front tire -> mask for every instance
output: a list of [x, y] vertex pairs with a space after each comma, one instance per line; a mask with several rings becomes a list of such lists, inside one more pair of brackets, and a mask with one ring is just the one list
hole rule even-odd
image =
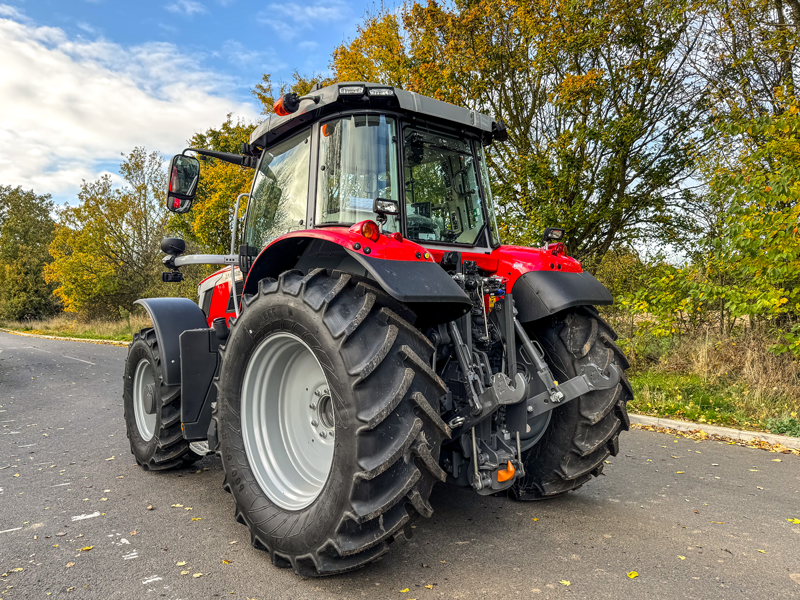
[[624, 372], [629, 365], [623, 353], [615, 343], [617, 336], [594, 307], [578, 307], [563, 312], [530, 328], [529, 333], [539, 341], [545, 352], [546, 361], [557, 380], [565, 381], [579, 374], [581, 365], [593, 363], [605, 372], [610, 364], [616, 365], [622, 374], [620, 381], [614, 388], [589, 392], [552, 411], [550, 421], [544, 434], [535, 445], [523, 453], [525, 477], [515, 483], [510, 492], [519, 500], [538, 500], [557, 496], [578, 488], [595, 476], [602, 474], [605, 459], [618, 453], [620, 432], [629, 429], [630, 424], [626, 408], [627, 403], [634, 395]]
[[[146, 470], [164, 470], [188, 465], [203, 457], [191, 450], [181, 431], [181, 385], [169, 386], [162, 384], [160, 352], [154, 328], [146, 328], [135, 334], [125, 364], [123, 394], [123, 403], [127, 434], [132, 452], [138, 464]], [[154, 404], [154, 413], [148, 414], [145, 405], [150, 403]]]
[[[451, 432], [431, 406], [445, 391], [445, 385], [429, 367], [434, 347], [409, 321], [414, 314], [379, 290], [347, 274], [316, 269], [305, 276], [297, 270], [284, 273], [278, 280], [262, 280], [257, 295], [245, 297], [243, 310], [221, 352], [222, 358], [215, 415], [225, 476], [225, 487], [235, 498], [237, 520], [248, 527], [254, 547], [267, 551], [276, 566], [293, 568], [299, 575], [318, 576], [351, 571], [383, 556], [390, 542], [418, 516], [432, 514], [428, 498], [435, 482], [446, 478], [438, 463], [441, 443]], [[326, 424], [317, 402], [327, 391], [331, 401]], [[304, 364], [305, 381], [292, 374], [295, 361]], [[320, 451], [332, 432], [335, 441]], [[308, 464], [316, 452], [318, 464]]]

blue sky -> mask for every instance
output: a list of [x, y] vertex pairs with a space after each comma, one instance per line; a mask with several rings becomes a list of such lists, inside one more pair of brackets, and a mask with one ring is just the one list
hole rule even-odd
[[193, 133], [221, 123], [228, 112], [249, 121], [259, 120], [259, 110], [249, 91], [265, 73], [271, 73], [274, 82], [289, 81], [295, 68], [304, 74], [327, 73], [332, 49], [355, 35], [357, 26], [373, 2], [333, 0], [301, 0], [286, 2], [231, 0], [0, 0], [0, 146], [0, 184], [21, 185], [41, 193], [51, 193], [58, 203], [73, 199], [82, 179], [94, 179], [104, 173], [115, 174], [120, 155], [139, 144], [167, 155], [179, 151]]

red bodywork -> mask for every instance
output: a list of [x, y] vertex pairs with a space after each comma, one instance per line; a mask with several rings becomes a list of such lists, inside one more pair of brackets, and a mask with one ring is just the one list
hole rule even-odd
[[[311, 238], [329, 241], [355, 252], [387, 260], [440, 262], [445, 251], [440, 249], [428, 249], [418, 243], [392, 234], [382, 235], [375, 243], [360, 234], [360, 223], [350, 227], [330, 227], [308, 230], [294, 231], [274, 240], [260, 252], [259, 257], [280, 241], [292, 238]], [[507, 290], [512, 289], [515, 282], [522, 274], [532, 271], [557, 270], [576, 273], [582, 271], [580, 262], [563, 254], [563, 244], [551, 244], [547, 249], [513, 246], [501, 246], [488, 253], [462, 250], [462, 259], [476, 262], [481, 270], [488, 275], [496, 275], [507, 279]], [[215, 286], [207, 318], [210, 327], [214, 318], [235, 316], [234, 312], [228, 312], [230, 293], [230, 267], [225, 267], [200, 283], [223, 274], [224, 279]]]

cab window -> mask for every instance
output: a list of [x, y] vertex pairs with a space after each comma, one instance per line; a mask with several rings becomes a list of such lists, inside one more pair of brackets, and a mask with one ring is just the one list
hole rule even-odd
[[309, 170], [310, 144], [311, 132], [308, 130], [266, 151], [261, 160], [249, 203], [245, 238], [248, 245], [257, 248], [262, 248], [278, 237], [292, 231], [303, 228], [306, 215]]

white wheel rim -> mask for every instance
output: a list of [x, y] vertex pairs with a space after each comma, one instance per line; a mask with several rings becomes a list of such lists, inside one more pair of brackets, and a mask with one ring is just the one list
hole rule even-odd
[[134, 413], [137, 426], [141, 438], [145, 441], [150, 441], [153, 437], [155, 433], [156, 421], [156, 414], [147, 414], [145, 410], [145, 404], [148, 394], [153, 395], [153, 402], [158, 399], [155, 396], [155, 379], [152, 367], [148, 358], [142, 358], [137, 365], [134, 376], [133, 389], [133, 395]]
[[334, 451], [335, 416], [328, 383], [320, 364], [310, 347], [297, 336], [287, 333], [275, 333], [261, 342], [249, 360], [243, 380], [241, 402], [241, 424], [245, 450], [252, 471], [260, 487], [272, 502], [287, 510], [300, 510], [310, 505], [320, 494], [330, 473]]

